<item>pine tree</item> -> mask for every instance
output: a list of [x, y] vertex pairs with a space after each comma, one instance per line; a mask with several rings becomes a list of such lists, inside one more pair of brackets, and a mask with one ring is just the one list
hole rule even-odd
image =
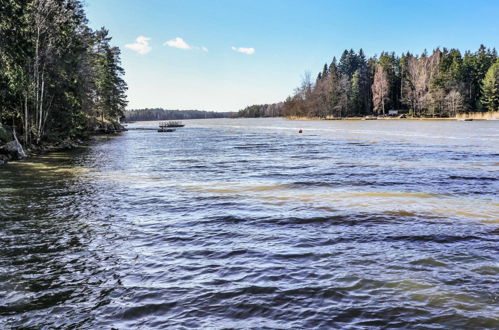
[[483, 80], [482, 87], [482, 91], [483, 95], [482, 98], [482, 102], [488, 111], [499, 111], [499, 60], [497, 60], [488, 70]]
[[[126, 86], [119, 60], [120, 54], [118, 48], [109, 46], [109, 37], [105, 49], [99, 49], [99, 32], [93, 32], [88, 26], [81, 0], [0, 0], [0, 123], [7, 123], [15, 127], [25, 144], [40, 143], [44, 140], [58, 140], [83, 134], [87, 129], [91, 119], [95, 117], [95, 108], [102, 95], [106, 94], [106, 108], [105, 117], [112, 120], [121, 114], [126, 103], [125, 96]], [[106, 88], [98, 84], [106, 79]]]

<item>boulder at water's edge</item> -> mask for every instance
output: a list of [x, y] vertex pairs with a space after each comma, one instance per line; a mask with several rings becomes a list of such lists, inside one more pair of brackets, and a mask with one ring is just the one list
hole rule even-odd
[[0, 149], [0, 153], [1, 153], [8, 156], [12, 159], [17, 160], [23, 159], [27, 157], [25, 152], [22, 146], [18, 141], [14, 140], [7, 143]]

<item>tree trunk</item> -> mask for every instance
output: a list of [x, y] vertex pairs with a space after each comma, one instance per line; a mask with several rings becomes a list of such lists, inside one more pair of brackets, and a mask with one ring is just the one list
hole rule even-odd
[[37, 27], [37, 31], [35, 47], [35, 63], [33, 72], [34, 76], [35, 86], [34, 85], [35, 91], [35, 123], [35, 127], [37, 127], [37, 125], [39, 114], [37, 110], [39, 105], [39, 86], [40, 82], [39, 71], [39, 51], [40, 31], [40, 27], [39, 24]]
[[28, 135], [29, 137], [28, 130], [28, 110], [27, 95], [27, 91], [25, 95], [24, 106], [24, 134], [25, 146], [29, 145], [28, 144]]
[[43, 135], [42, 129], [43, 113], [43, 103], [44, 93], [44, 89], [45, 83], [44, 76], [42, 73], [42, 78], [40, 94], [39, 114], [38, 119], [39, 119], [37, 125], [38, 123], [37, 136], [37, 144], [39, 144], [41, 139]]

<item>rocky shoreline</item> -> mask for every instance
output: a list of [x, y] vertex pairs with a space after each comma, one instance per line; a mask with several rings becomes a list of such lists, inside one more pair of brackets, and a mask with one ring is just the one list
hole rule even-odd
[[15, 131], [9, 126], [0, 124], [0, 166], [12, 161], [17, 161], [29, 158], [34, 156], [51, 152], [70, 150], [81, 146], [89, 142], [92, 136], [114, 134], [119, 134], [127, 129], [119, 123], [105, 123], [104, 125], [100, 125], [89, 131], [82, 137], [73, 139], [68, 138], [61, 141], [42, 142], [41, 144], [24, 146], [20, 143]]

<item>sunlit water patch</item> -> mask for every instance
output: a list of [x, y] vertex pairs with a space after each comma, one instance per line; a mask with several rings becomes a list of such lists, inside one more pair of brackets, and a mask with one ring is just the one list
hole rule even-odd
[[[276, 119], [186, 121], [187, 126], [172, 133], [158, 133], [152, 130], [131, 130], [118, 137], [97, 139], [88, 147], [66, 153], [56, 153], [0, 167], [0, 328], [177, 328], [181, 327], [224, 328], [266, 327], [271, 328], [355, 328], [390, 327], [453, 328], [498, 328], [499, 278], [499, 178], [498, 122], [328, 121], [299, 122]], [[154, 123], [137, 123], [134, 127], [158, 125]]]

